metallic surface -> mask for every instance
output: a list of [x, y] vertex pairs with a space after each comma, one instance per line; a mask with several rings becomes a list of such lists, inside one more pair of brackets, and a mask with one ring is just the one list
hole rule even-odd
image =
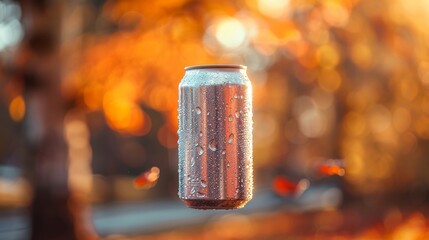
[[229, 209], [242, 207], [252, 198], [253, 184], [252, 141], [252, 93], [251, 84], [245, 72], [245, 67], [238, 65], [210, 66], [187, 67], [186, 73], [179, 86], [179, 180], [179, 196], [189, 207], [203, 209]]

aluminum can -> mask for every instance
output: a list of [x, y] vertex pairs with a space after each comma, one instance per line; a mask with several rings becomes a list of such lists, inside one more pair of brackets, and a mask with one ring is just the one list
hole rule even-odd
[[179, 86], [179, 106], [178, 110], [179, 128], [178, 132], [179, 138], [178, 143], [179, 187], [178, 194], [181, 200], [191, 208], [202, 209], [230, 209], [241, 208], [252, 198], [253, 186], [252, 130], [252, 90], [251, 83], [246, 74], [246, 67], [241, 65], [203, 65], [186, 67], [185, 74]]

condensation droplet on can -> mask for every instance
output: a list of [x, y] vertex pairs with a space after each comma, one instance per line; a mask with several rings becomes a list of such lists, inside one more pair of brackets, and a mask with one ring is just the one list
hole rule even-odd
[[233, 143], [234, 139], [234, 134], [231, 133], [228, 138], [228, 143], [231, 144]]
[[199, 191], [198, 191], [196, 195], [198, 198], [202, 198], [205, 197], [205, 194]]
[[198, 107], [196, 107], [196, 112], [198, 115], [201, 114], [201, 109]]
[[201, 187], [206, 188], [207, 186], [207, 182], [205, 180], [201, 180], [200, 183], [201, 183]]
[[212, 139], [209, 144], [209, 149], [213, 151], [216, 151], [217, 150], [216, 143], [215, 139]]
[[233, 118], [232, 115], [229, 115], [228, 120], [230, 122], [232, 122]]
[[204, 151], [204, 149], [199, 145], [197, 145], [197, 151], [198, 155], [201, 155], [199, 156], [203, 155]]

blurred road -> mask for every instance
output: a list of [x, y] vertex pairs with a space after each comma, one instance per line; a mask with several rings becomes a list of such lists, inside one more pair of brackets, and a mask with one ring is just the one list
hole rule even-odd
[[[113, 203], [100, 206], [94, 206], [92, 210], [92, 216], [94, 225], [96, 230], [100, 236], [107, 236], [111, 234], [122, 234], [127, 235], [142, 234], [146, 234], [178, 228], [206, 223], [216, 216], [223, 215], [230, 213], [244, 214], [275, 211], [283, 210], [288, 211], [298, 211], [319, 209], [324, 207], [323, 195], [334, 188], [323, 187], [312, 188], [307, 191], [299, 198], [280, 198], [276, 196], [268, 189], [263, 189], [255, 193], [254, 197], [243, 209], [233, 210], [198, 210], [190, 209], [178, 199], [152, 202], [130, 203]], [[15, 210], [0, 215], [0, 239], [20, 240], [28, 238], [30, 230], [29, 220], [26, 211], [22, 210]], [[339, 202], [332, 201], [332, 199], [328, 199], [330, 204]]]
[[[196, 210], [190, 209], [178, 199], [174, 200], [138, 203], [114, 203], [106, 205], [93, 207], [92, 215], [94, 225], [97, 231], [102, 237], [111, 234], [142, 234], [160, 231], [173, 228], [187, 226], [205, 222], [215, 215], [225, 214], [225, 211], [203, 210]], [[26, 210], [13, 210], [0, 215], [0, 239], [20, 240], [29, 238], [30, 227], [28, 216]], [[272, 207], [281, 201], [266, 191], [266, 193], [258, 194], [245, 208], [233, 211], [243, 213], [267, 210], [268, 208]]]

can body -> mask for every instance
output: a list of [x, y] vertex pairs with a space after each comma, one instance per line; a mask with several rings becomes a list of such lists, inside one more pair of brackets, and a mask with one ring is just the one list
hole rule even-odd
[[238, 65], [207, 65], [186, 68], [186, 73], [179, 86], [179, 128], [178, 132], [179, 138], [179, 198], [191, 208], [204, 209], [231, 209], [243, 207], [252, 197], [253, 187], [252, 131], [252, 90], [250, 81], [245, 72], [245, 67]]

